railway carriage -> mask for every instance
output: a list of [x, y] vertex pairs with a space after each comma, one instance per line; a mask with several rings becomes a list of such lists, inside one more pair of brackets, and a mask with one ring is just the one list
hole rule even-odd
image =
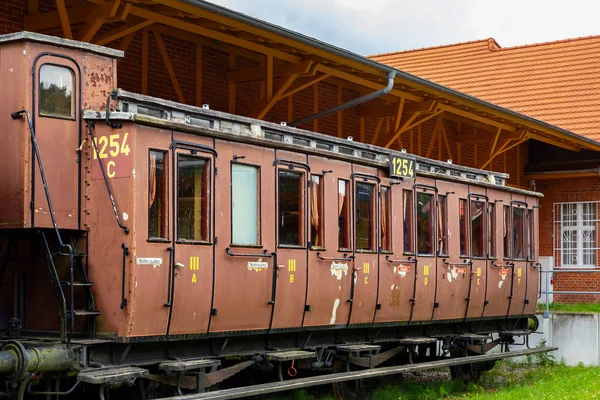
[[[229, 389], [188, 396], [227, 398], [324, 383], [335, 383], [336, 394], [347, 399], [360, 394], [361, 385], [339, 383], [416, 368], [451, 366], [456, 375], [473, 375], [509, 353], [484, 354], [498, 343], [506, 350], [516, 337], [528, 338], [535, 309], [538, 284], [538, 193], [507, 187], [505, 174], [469, 168], [289, 127], [210, 110], [209, 106], [193, 107], [116, 89], [116, 60], [120, 52], [96, 46], [29, 33], [0, 36], [0, 62], [11, 71], [0, 78], [6, 96], [0, 117], [4, 132], [0, 136], [0, 185], [4, 201], [0, 213], [1, 256], [0, 328], [3, 332], [0, 371], [8, 396], [74, 394], [93, 389], [102, 397], [111, 389], [133, 396], [130, 384], [137, 380], [142, 398], [157, 386], [164, 394], [203, 391], [251, 371], [273, 374], [276, 382], [257, 389]], [[294, 379], [298, 370], [316, 375]]]

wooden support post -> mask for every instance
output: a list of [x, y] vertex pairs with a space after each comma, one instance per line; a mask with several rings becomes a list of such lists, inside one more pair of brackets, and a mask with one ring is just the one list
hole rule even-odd
[[378, 138], [384, 121], [384, 117], [380, 117], [378, 120], [375, 130], [374, 135], [372, 139], [371, 144], [372, 144], [376, 145], [377, 143]]
[[[442, 159], [442, 135], [443, 129], [442, 127], [438, 127], [437, 129], [438, 133], [437, 142], [438, 152], [437, 159], [440, 160]], [[436, 125], [440, 124], [441, 118], [438, 118]]]
[[137, 21], [126, 24], [116, 29], [111, 30], [95, 39], [92, 43], [99, 45], [105, 45], [114, 41], [122, 37], [127, 37], [132, 34], [153, 24], [153, 20], [137, 20]]
[[196, 44], [196, 106], [202, 106], [203, 70], [203, 46], [200, 44]]
[[[319, 92], [318, 88], [319, 84], [313, 86], [313, 110], [314, 114], [318, 113], [319, 111]], [[317, 133], [319, 128], [318, 119], [315, 119], [313, 122], [313, 131]]]
[[414, 128], [411, 128], [409, 132], [410, 136], [409, 137], [409, 152], [412, 154], [414, 154], [414, 139], [413, 141], [414, 133]]
[[417, 140], [418, 150], [418, 155], [421, 155], [422, 145], [422, 132], [421, 125], [418, 125], [418, 132], [417, 136], [418, 142]]
[[65, 0], [56, 0], [56, 5], [59, 16], [63, 34], [64, 37], [68, 39], [73, 39], [69, 18], [65, 4]]
[[148, 29], [144, 28], [142, 32], [142, 62], [141, 81], [142, 79], [141, 86], [141, 93], [147, 96], [148, 92], [148, 68], [149, 38], [149, 34]]
[[[236, 87], [235, 82], [228, 82], [228, 112], [235, 115], [236, 109]], [[236, 67], [236, 54], [230, 51], [229, 56], [229, 70], [234, 70]]]
[[[458, 140], [457, 143], [457, 163], [460, 165], [462, 165], [461, 152], [461, 144]], [[460, 121], [459, 120], [457, 129], [458, 131], [458, 135], [460, 138], [462, 131], [462, 126]]]
[[[343, 133], [343, 111], [339, 111], [337, 114], [337, 135], [340, 139], [341, 138]], [[338, 85], [337, 88], [337, 99], [338, 105], [342, 104], [343, 98], [342, 87]]]
[[516, 146], [517, 158], [517, 186], [521, 186], [521, 169], [520, 150], [520, 143]]
[[173, 86], [177, 95], [179, 103], [186, 103], [182, 91], [180, 87], [168, 54], [162, 38], [158, 32], [153, 31], [156, 41], [164, 63], [171, 80]]

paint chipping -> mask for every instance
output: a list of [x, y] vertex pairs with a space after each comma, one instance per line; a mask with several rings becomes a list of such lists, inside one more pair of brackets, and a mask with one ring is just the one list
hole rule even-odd
[[132, 171], [132, 175], [133, 179], [136, 179], [136, 171], [134, 168]]
[[331, 325], [335, 324], [336, 318], [337, 310], [340, 304], [340, 299], [338, 298], [336, 298], [333, 305], [331, 318], [330, 321], [330, 325]]
[[340, 263], [332, 262], [330, 269], [332, 277], [333, 276], [335, 276], [338, 281], [342, 279], [342, 277], [347, 275], [348, 271], [348, 264], [346, 263]]
[[127, 213], [123, 212], [123, 217], [121, 218], [125, 221], [129, 221], [128, 220], [129, 217]]

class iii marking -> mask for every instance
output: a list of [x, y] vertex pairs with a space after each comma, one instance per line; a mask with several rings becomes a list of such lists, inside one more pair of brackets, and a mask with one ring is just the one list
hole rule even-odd
[[190, 270], [194, 271], [195, 270], [199, 270], [199, 256], [191, 256], [190, 259]]
[[294, 259], [289, 259], [288, 262], [288, 271], [291, 272], [295, 272], [296, 270], [296, 260]]

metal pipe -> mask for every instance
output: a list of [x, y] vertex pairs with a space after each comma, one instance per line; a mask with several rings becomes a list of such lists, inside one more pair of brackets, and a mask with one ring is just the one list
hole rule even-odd
[[355, 106], [383, 96], [391, 92], [394, 86], [394, 79], [396, 75], [396, 70], [388, 71], [388, 83], [384, 88], [341, 104], [329, 109], [321, 111], [315, 114], [293, 121], [288, 123], [289, 126], [298, 126], [314, 120]]
[[9, 381], [19, 381], [25, 378], [27, 372], [52, 372], [67, 371], [76, 369], [78, 362], [76, 357], [72, 350], [66, 347], [56, 346], [50, 346], [30, 348], [26, 349], [20, 342], [11, 341], [6, 343], [0, 352], [0, 375], [9, 375]]

